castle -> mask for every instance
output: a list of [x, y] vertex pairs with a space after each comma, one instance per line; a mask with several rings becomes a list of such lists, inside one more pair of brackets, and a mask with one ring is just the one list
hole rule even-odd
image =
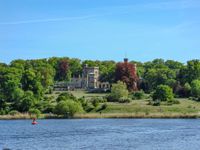
[[92, 90], [97, 89], [108, 90], [110, 89], [110, 85], [109, 82], [100, 82], [99, 79], [100, 74], [99, 71], [99, 67], [90, 67], [86, 64], [83, 68], [82, 74], [81, 78], [80, 75], [77, 79], [77, 77], [72, 77], [70, 81], [68, 82], [57, 82], [54, 86], [54, 90], [66, 90], [83, 89]]
[[[54, 88], [54, 90], [58, 91], [65, 90], [66, 90], [85, 89], [89, 91], [101, 90], [105, 91], [110, 90], [111, 86], [109, 82], [103, 82], [99, 81], [100, 74], [99, 69], [99, 67], [90, 67], [86, 64], [83, 68], [82, 72], [82, 76], [76, 77], [72, 77], [70, 81], [66, 82], [67, 81], [59, 82], [55, 83]], [[133, 89], [136, 90], [137, 88], [137, 81], [132, 81], [134, 82]], [[123, 64], [127, 66], [128, 64], [128, 60], [129, 59], [125, 58]], [[137, 67], [135, 63], [134, 65], [131, 65], [131, 67], [134, 66], [133, 67], [136, 73]], [[137, 77], [137, 75], [135, 72], [135, 77]], [[130, 64], [129, 66], [130, 68]]]

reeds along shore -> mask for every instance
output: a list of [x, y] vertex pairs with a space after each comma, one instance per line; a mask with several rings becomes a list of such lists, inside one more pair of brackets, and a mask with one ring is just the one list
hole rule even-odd
[[[102, 114], [98, 113], [85, 113], [83, 114], [75, 114], [74, 117], [69, 118], [72, 119], [87, 119], [104, 118], [164, 118], [162, 119], [167, 118], [165, 119], [172, 118], [200, 118], [200, 114], [198, 113], [188, 113], [184, 114], [178, 113], [106, 113]], [[21, 114], [13, 115], [0, 115], [0, 120], [7, 120], [24, 119], [32, 119], [32, 115], [31, 117], [28, 113], [19, 113]], [[55, 114], [42, 114], [40, 117], [40, 119], [67, 119], [66, 117], [54, 115]]]

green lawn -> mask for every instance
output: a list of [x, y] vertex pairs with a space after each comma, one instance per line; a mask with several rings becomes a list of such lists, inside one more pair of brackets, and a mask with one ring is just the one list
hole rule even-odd
[[[160, 116], [164, 118], [165, 116], [168, 117], [179, 117], [177, 116], [183, 117], [192, 116], [194, 115], [200, 117], [200, 102], [192, 101], [194, 100], [182, 99], [177, 99], [180, 103], [181, 104], [165, 105], [167, 104], [163, 103], [162, 102], [160, 106], [155, 106], [149, 105], [149, 100], [147, 99], [143, 99], [145, 100], [133, 100], [132, 102], [128, 103], [107, 102], [107, 108], [101, 111], [101, 113], [96, 111], [103, 104], [99, 104], [99, 106], [95, 109], [93, 109], [90, 113], [78, 114], [77, 118], [78, 117], [83, 118], [98, 118], [103, 116], [101, 115], [106, 115], [103, 117], [121, 117], [125, 116], [129, 117], [136, 117], [134, 116], [143, 117], [150, 116], [155, 117], [155, 116], [159, 117]], [[94, 93], [87, 93], [86, 91], [80, 90], [76, 90], [78, 91], [70, 91], [73, 95], [79, 98], [84, 96], [86, 99], [90, 99], [92, 97], [103, 97], [107, 95], [108, 94]], [[55, 93], [54, 91], [54, 97], [57, 97], [58, 93], [59, 92]]]
[[180, 104], [167, 105], [161, 104], [161, 106], [153, 106], [148, 104], [148, 100], [134, 100], [130, 103], [126, 104], [116, 103], [107, 103], [108, 105], [108, 107], [104, 110], [101, 112], [106, 113], [183, 113], [181, 114], [190, 113], [196, 113], [200, 112], [200, 103], [191, 100], [183, 99], [178, 99], [180, 102]]
[[87, 91], [81, 90], [77, 90], [73, 91], [69, 91], [55, 92], [57, 91], [53, 92], [54, 93], [50, 95], [53, 95], [56, 99], [57, 97], [60, 93], [66, 92], [69, 92], [73, 94], [74, 96], [78, 98], [85, 97], [87, 99], [88, 99], [92, 97], [103, 97], [107, 95], [106, 93], [88, 93]]

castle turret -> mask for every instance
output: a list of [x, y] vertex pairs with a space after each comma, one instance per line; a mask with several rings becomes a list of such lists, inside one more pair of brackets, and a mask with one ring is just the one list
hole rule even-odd
[[124, 63], [128, 63], [128, 58], [124, 58]]

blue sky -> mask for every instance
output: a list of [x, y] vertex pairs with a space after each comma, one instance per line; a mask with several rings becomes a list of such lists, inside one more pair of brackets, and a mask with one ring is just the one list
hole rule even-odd
[[184, 62], [191, 59], [200, 59], [200, 0], [0, 0], [0, 62], [4, 62], [8, 63], [14, 59], [22, 59], [45, 58], [56, 56], [65, 56], [83, 59], [113, 60], [120, 61], [126, 54], [129, 59], [143, 62], [157, 58], [172, 59]]

